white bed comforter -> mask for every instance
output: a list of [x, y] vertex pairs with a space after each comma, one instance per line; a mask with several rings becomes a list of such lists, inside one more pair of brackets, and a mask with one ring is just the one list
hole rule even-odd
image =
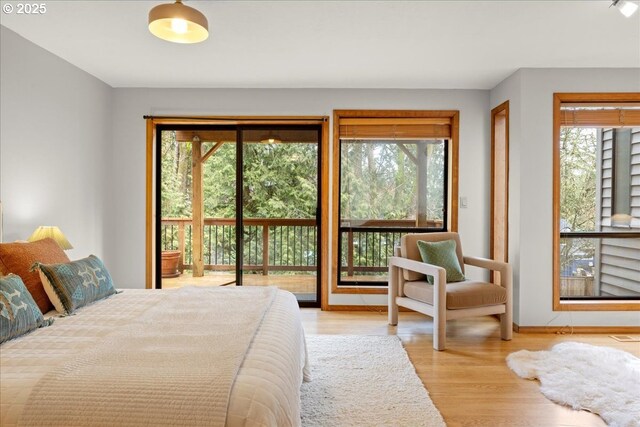
[[[19, 424], [30, 395], [42, 379], [68, 365], [70, 360], [81, 358], [137, 320], [163, 301], [166, 294], [173, 291], [146, 291], [126, 290], [125, 292], [80, 310], [77, 315], [59, 319], [50, 327], [41, 329], [25, 337], [5, 343], [0, 349], [0, 424], [9, 426]], [[303, 331], [295, 298], [289, 293], [278, 291], [248, 349], [232, 388], [226, 415], [226, 426], [295, 426], [300, 424], [299, 391], [306, 359]], [[167, 383], [164, 392], [157, 378], [150, 387], [160, 391], [159, 399], [167, 401], [165, 424], [200, 425], [211, 424], [202, 418], [186, 417], [173, 418], [170, 405], [175, 388]], [[230, 298], [241, 289], [227, 289], [220, 294]], [[87, 418], [78, 424], [91, 424], [91, 408], [86, 409]], [[55, 393], [55, 389], [43, 393], [39, 391], [40, 399], [46, 399], [46, 393]], [[133, 404], [145, 412], [144, 402]], [[152, 416], [154, 426], [158, 424], [158, 417]], [[198, 405], [211, 404], [204, 399]], [[204, 393], [194, 393], [194, 400]], [[228, 327], [233, 328], [234, 322], [230, 319]], [[105, 424], [104, 419], [96, 424]], [[178, 342], [177, 347], [186, 345]]]

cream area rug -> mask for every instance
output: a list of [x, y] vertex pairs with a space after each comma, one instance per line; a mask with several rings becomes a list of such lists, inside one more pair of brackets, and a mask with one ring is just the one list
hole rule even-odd
[[523, 350], [507, 355], [507, 365], [520, 377], [528, 379], [539, 379], [541, 386], [540, 390], [550, 400], [577, 410], [586, 410], [600, 415], [610, 427], [640, 427], [640, 359], [626, 352], [608, 347], [604, 347], [575, 342], [565, 342], [556, 345], [549, 351], [531, 351]]
[[442, 416], [435, 407], [400, 342], [396, 336], [365, 336], [311, 335], [306, 338], [311, 367], [311, 381], [302, 384], [302, 426], [342, 427], [355, 426], [387, 426], [436, 427], [445, 426]]

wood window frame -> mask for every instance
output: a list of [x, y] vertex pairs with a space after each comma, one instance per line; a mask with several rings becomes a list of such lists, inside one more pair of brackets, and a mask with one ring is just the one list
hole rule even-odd
[[459, 110], [334, 110], [333, 119], [333, 183], [332, 188], [333, 192], [332, 199], [333, 212], [332, 217], [332, 232], [331, 289], [332, 294], [388, 294], [388, 288], [384, 286], [373, 288], [367, 288], [359, 286], [338, 286], [339, 255], [338, 240], [340, 217], [339, 206], [340, 190], [339, 186], [340, 180], [340, 125], [342, 119], [356, 119], [361, 118], [366, 119], [377, 118], [381, 124], [390, 119], [416, 119], [417, 123], [424, 123], [424, 119], [433, 119], [433, 124], [438, 124], [440, 119], [449, 119], [451, 127], [449, 149], [449, 172], [450, 190], [448, 204], [449, 217], [447, 223], [449, 231], [458, 231], [458, 188], [459, 172], [458, 168], [459, 160]]
[[[497, 192], [496, 194], [496, 174], [503, 174], [505, 185], [504, 203], [505, 207], [505, 220], [502, 229], [504, 244], [504, 259], [499, 259], [499, 261], [508, 262], [509, 247], [508, 243], [509, 229], [509, 102], [508, 100], [491, 110], [491, 198], [490, 221], [490, 258], [496, 260], [495, 251], [496, 215], [495, 208]], [[496, 133], [496, 118], [504, 113], [505, 132], [504, 137], [504, 149], [505, 165], [504, 169], [498, 169], [495, 163], [496, 140], [499, 136]], [[494, 279], [494, 272], [490, 271], [491, 281]]]
[[153, 289], [155, 281], [155, 221], [154, 214], [155, 210], [154, 167], [154, 156], [156, 136], [156, 126], [161, 125], [265, 125], [291, 125], [312, 124], [321, 125], [322, 133], [320, 152], [322, 159], [319, 180], [321, 188], [321, 213], [320, 217], [321, 225], [321, 249], [319, 271], [321, 278], [321, 309], [326, 311], [329, 307], [329, 279], [327, 274], [329, 263], [329, 156], [329, 116], [195, 116], [191, 117], [169, 116], [145, 116], [146, 124], [146, 166], [145, 253], [145, 285], [147, 289]]
[[[553, 311], [640, 311], [640, 300], [618, 300], [614, 301], [602, 300], [590, 300], [582, 301], [576, 300], [562, 301], [560, 297], [560, 193], [560, 128], [567, 118], [562, 115], [561, 107], [566, 105], [579, 106], [599, 106], [609, 104], [613, 106], [623, 106], [627, 103], [635, 103], [640, 102], [640, 93], [631, 92], [627, 93], [554, 93], [553, 100], [553, 219]], [[600, 127], [619, 125], [619, 113], [596, 117], [585, 114], [574, 121], [584, 126], [592, 125]], [[625, 122], [632, 126], [640, 126], [640, 112], [625, 115]]]

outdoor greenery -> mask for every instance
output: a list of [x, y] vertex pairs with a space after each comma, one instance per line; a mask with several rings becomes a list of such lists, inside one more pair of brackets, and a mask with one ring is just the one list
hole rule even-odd
[[[316, 213], [318, 185], [317, 181], [318, 161], [317, 144], [303, 143], [248, 143], [243, 145], [243, 210], [244, 218], [273, 218], [306, 219], [315, 218]], [[174, 131], [162, 131], [161, 209], [163, 218], [192, 218], [192, 142], [177, 142]], [[203, 171], [204, 218], [236, 218], [236, 143], [226, 142], [204, 162]], [[271, 226], [270, 265], [313, 265], [316, 261], [316, 232], [313, 227], [297, 226]], [[204, 242], [205, 264], [234, 265], [236, 261], [235, 226], [225, 225], [205, 225]], [[244, 265], [261, 265], [264, 245], [261, 226], [246, 226], [245, 230]], [[162, 236], [163, 249], [177, 249], [178, 226], [165, 226]], [[191, 263], [191, 224], [185, 224], [185, 263]], [[206, 153], [214, 144], [210, 142], [202, 142], [202, 152]]]
[[594, 231], [596, 223], [596, 171], [597, 129], [589, 128], [562, 127], [560, 140], [561, 166], [561, 214], [563, 231]]
[[341, 143], [341, 219], [359, 220], [374, 219], [396, 220], [416, 218], [418, 177], [416, 160], [426, 162], [427, 177], [426, 181], [427, 209], [427, 218], [431, 220], [443, 220], [444, 204], [444, 143], [440, 141], [408, 141], [401, 146], [394, 141], [354, 141]]
[[[342, 218], [359, 219], [415, 219], [417, 200], [417, 165], [397, 144], [386, 141], [342, 143], [342, 183], [341, 200]], [[270, 144], [252, 143], [244, 146], [243, 214], [247, 218], [314, 218], [316, 213], [317, 193], [317, 144], [293, 143]], [[162, 218], [190, 218], [192, 214], [191, 142], [176, 142], [175, 132], [163, 131], [162, 136], [162, 167]], [[204, 212], [206, 218], [235, 218], [236, 172], [236, 143], [226, 143], [205, 162], [203, 169]], [[420, 160], [427, 162], [427, 217], [432, 220], [442, 220], [444, 209], [444, 142], [410, 142], [403, 145], [415, 160], [420, 146]], [[204, 141], [202, 151], [206, 152], [213, 144]]]
[[[393, 141], [355, 141], [342, 144], [341, 160], [341, 206], [342, 218], [357, 219], [411, 220], [416, 218], [418, 173], [416, 161], [422, 161], [426, 166], [427, 219], [442, 222], [444, 213], [445, 169], [444, 141], [405, 141], [401, 145]], [[249, 143], [243, 145], [243, 218], [277, 218], [300, 219], [315, 218], [318, 193], [318, 144], [288, 143]], [[192, 142], [176, 142], [174, 131], [162, 131], [161, 207], [163, 218], [192, 218]], [[236, 143], [223, 144], [203, 165], [204, 218], [236, 218]], [[270, 236], [279, 235], [278, 239], [269, 242], [271, 265], [314, 265], [316, 257], [316, 235], [314, 230], [310, 239], [306, 227], [281, 226], [270, 228]], [[354, 266], [382, 266], [401, 233], [379, 233], [374, 231], [359, 234], [354, 246]], [[235, 226], [220, 226], [205, 226], [205, 262], [209, 264], [235, 264]], [[245, 227], [244, 264], [260, 265], [263, 246], [261, 226]], [[177, 243], [177, 227], [167, 227], [163, 235], [163, 248], [174, 248]], [[185, 247], [185, 262], [190, 263], [191, 247], [188, 243]], [[187, 243], [191, 240], [191, 228], [189, 224], [184, 227]], [[214, 144], [210, 142], [203, 142], [201, 152], [206, 153]]]
[[[243, 213], [245, 218], [314, 218], [316, 213], [317, 195], [317, 165], [318, 159], [317, 144], [297, 143], [277, 143], [273, 144], [252, 143], [244, 145]], [[174, 132], [164, 131], [162, 135], [162, 218], [190, 218], [192, 214], [191, 142], [176, 142]], [[204, 162], [203, 170], [204, 218], [236, 218], [236, 143], [226, 143]], [[204, 141], [202, 151], [205, 152], [214, 145]]]
[[[444, 141], [393, 141], [389, 140], [371, 141], [354, 140], [341, 142], [341, 174], [340, 213], [342, 226], [366, 225], [366, 220], [415, 220], [417, 215], [418, 195], [418, 163], [422, 162], [425, 170], [426, 218], [431, 221], [442, 221], [444, 216], [445, 150]], [[354, 267], [365, 267], [367, 271], [353, 271], [353, 276], [386, 276], [386, 259], [393, 254], [393, 249], [405, 232], [387, 232], [373, 228], [369, 230], [353, 232], [353, 245], [351, 255]], [[342, 232], [341, 253], [342, 276], [348, 276], [348, 232]]]
[[[597, 167], [596, 163], [597, 155], [597, 134], [599, 130], [594, 128], [562, 127], [560, 135], [560, 171], [561, 187], [560, 202], [561, 232], [578, 231], [594, 231], [596, 226], [596, 187]], [[579, 260], [593, 259], [595, 251], [595, 241], [591, 239], [562, 239], [561, 246], [561, 270], [570, 270], [572, 264]], [[592, 273], [581, 267], [582, 274]]]

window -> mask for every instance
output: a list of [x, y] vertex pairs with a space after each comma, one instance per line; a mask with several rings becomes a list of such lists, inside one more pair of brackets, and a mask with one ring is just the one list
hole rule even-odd
[[337, 111], [335, 121], [338, 132], [335, 139], [337, 199], [336, 231], [338, 237], [335, 251], [337, 260], [335, 292], [362, 285], [373, 293], [386, 292], [387, 278], [387, 258], [392, 255], [402, 236], [410, 232], [425, 232], [450, 230], [455, 219], [449, 202], [452, 193], [451, 180], [454, 129], [457, 125], [457, 112], [405, 112]]
[[556, 94], [554, 117], [556, 141], [554, 193], [555, 236], [554, 245], [554, 306], [555, 310], [623, 309], [640, 309], [640, 97], [633, 94], [622, 94], [623, 100], [618, 99], [619, 94]]

